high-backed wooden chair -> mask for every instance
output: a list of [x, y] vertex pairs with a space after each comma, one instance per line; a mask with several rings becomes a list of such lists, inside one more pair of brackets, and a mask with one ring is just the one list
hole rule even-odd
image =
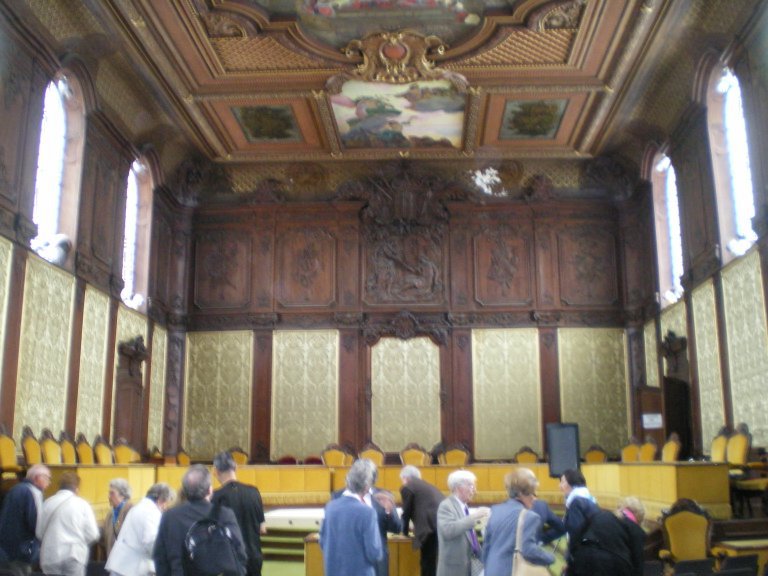
[[637, 462], [639, 458], [640, 445], [634, 442], [630, 442], [628, 445], [624, 446], [621, 450], [621, 462]]
[[177, 465], [182, 466], [189, 467], [191, 464], [191, 459], [188, 453], [181, 447], [180, 447], [176, 455], [176, 461]]
[[676, 462], [678, 459], [681, 447], [680, 441], [671, 438], [663, 445], [661, 455], [661, 462]]
[[726, 462], [726, 456], [728, 441], [728, 435], [724, 434], [719, 434], [713, 438], [710, 447], [710, 460], [713, 462]]
[[736, 433], [728, 438], [726, 449], [726, 461], [732, 468], [741, 469], [747, 465], [748, 457], [750, 446], [750, 440], [748, 435]]
[[402, 465], [426, 466], [432, 463], [432, 457], [430, 453], [417, 443], [408, 443], [400, 453], [400, 458]]
[[450, 447], [438, 455], [438, 463], [442, 465], [455, 466], [464, 466], [468, 464], [470, 460], [470, 451], [462, 444], [458, 444]]
[[702, 560], [710, 557], [711, 520], [708, 514], [694, 501], [687, 499], [681, 499], [674, 503], [668, 512], [662, 516], [662, 529], [664, 544], [659, 553], [660, 559], [673, 563], [688, 560]]
[[332, 443], [327, 445], [321, 454], [321, 458], [324, 464], [329, 467], [338, 466], [345, 466], [350, 465], [355, 457], [338, 444]]
[[539, 461], [539, 456], [531, 447], [527, 446], [522, 446], [518, 451], [513, 458], [514, 462], [524, 464], [530, 464], [535, 463]]
[[6, 431], [5, 426], [0, 426], [0, 475], [4, 478], [10, 478], [17, 477], [23, 472], [23, 468], [18, 464], [15, 443], [13, 439]]
[[591, 464], [598, 463], [603, 463], [607, 461], [607, 453], [601, 446], [597, 445], [593, 445], [585, 452], [584, 459], [585, 463]]
[[61, 447], [56, 439], [53, 435], [50, 429], [46, 428], [41, 432], [40, 447], [42, 459], [45, 464], [61, 464], [62, 460]]
[[112, 449], [108, 442], [100, 435], [96, 437], [94, 444], [94, 452], [96, 464], [107, 465], [114, 464], [114, 457]]
[[131, 446], [128, 443], [124, 438], [119, 438], [116, 443], [113, 450], [114, 454], [114, 459], [116, 464], [132, 464], [141, 462], [141, 456], [139, 452]]
[[65, 431], [60, 431], [59, 443], [61, 450], [61, 458], [62, 464], [69, 465], [73, 465], [77, 463], [77, 456], [75, 446], [70, 435]]
[[656, 443], [652, 441], [645, 441], [640, 447], [638, 455], [638, 461], [643, 462], [652, 462], [656, 459], [656, 455], [658, 450]]
[[385, 456], [384, 452], [380, 448], [379, 446], [372, 442], [367, 442], [362, 448], [358, 454], [358, 458], [363, 458], [370, 459], [377, 466], [381, 466], [384, 464]]
[[79, 433], [76, 438], [75, 446], [79, 463], [86, 465], [93, 465], [95, 462], [95, 457], [93, 448], [88, 441], [83, 433]]
[[42, 454], [40, 445], [32, 430], [29, 426], [24, 426], [22, 430], [22, 449], [27, 467], [37, 464], [42, 463]]
[[245, 450], [240, 447], [235, 446], [228, 450], [232, 456], [233, 459], [238, 466], [247, 465], [249, 461], [249, 455]]

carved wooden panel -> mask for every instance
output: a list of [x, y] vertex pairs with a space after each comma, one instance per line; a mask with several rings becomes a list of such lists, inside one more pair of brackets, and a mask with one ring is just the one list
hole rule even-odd
[[159, 210], [156, 203], [155, 214], [152, 230], [153, 234], [153, 244], [154, 252], [151, 266], [152, 272], [150, 279], [154, 284], [152, 291], [153, 299], [166, 308], [169, 301], [169, 291], [170, 263], [172, 259], [172, 231], [168, 216], [164, 211]]
[[492, 228], [488, 228], [473, 236], [474, 258], [475, 299], [482, 306], [501, 306], [505, 305], [520, 306], [530, 305], [533, 301], [533, 243], [530, 231], [521, 229], [516, 225], [500, 224]]
[[611, 231], [603, 230], [593, 224], [584, 224], [564, 228], [557, 232], [558, 253], [559, 285], [562, 304], [566, 306], [612, 306], [618, 303], [615, 237]]
[[261, 231], [262, 226], [256, 226], [259, 230], [254, 236], [252, 264], [252, 277], [254, 296], [254, 307], [261, 310], [271, 310], [273, 306], [274, 291], [273, 278], [273, 265], [274, 243], [271, 227], [265, 231]]
[[201, 309], [246, 309], [250, 303], [252, 254], [252, 240], [249, 234], [238, 230], [214, 231], [206, 230], [197, 235], [195, 245], [195, 306]]
[[280, 305], [285, 307], [330, 306], [336, 300], [336, 237], [328, 230], [322, 227], [306, 227], [285, 229], [278, 235], [276, 247], [277, 273], [277, 298]]
[[[622, 219], [622, 232], [621, 237], [622, 255], [622, 265], [624, 292], [623, 296], [625, 306], [633, 308], [641, 306], [654, 296], [654, 268], [653, 264], [650, 239], [653, 235], [649, 219], [643, 216], [649, 214], [652, 209], [646, 201], [641, 201], [639, 206], [631, 206]], [[650, 201], [650, 195], [646, 195], [645, 199]]]

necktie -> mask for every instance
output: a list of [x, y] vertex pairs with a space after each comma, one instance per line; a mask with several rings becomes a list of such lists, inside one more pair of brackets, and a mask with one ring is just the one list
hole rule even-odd
[[[475, 555], [478, 556], [480, 555], [480, 549], [478, 539], [473, 526], [469, 531], [469, 535], [471, 543], [472, 550]], [[468, 516], [470, 511], [466, 505], [464, 507], [465, 515]]]

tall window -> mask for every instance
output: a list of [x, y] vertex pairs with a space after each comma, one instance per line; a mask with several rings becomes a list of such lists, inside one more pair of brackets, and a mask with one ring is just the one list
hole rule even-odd
[[681, 280], [684, 273], [679, 205], [675, 171], [669, 158], [664, 153], [657, 156], [653, 171], [652, 180], [654, 195], [655, 225], [657, 245], [657, 253], [659, 277], [659, 289], [662, 308], [679, 300], [683, 293]]
[[143, 309], [146, 300], [149, 247], [151, 193], [153, 187], [151, 173], [149, 169], [143, 161], [137, 159], [133, 164], [128, 176], [126, 192], [126, 202], [124, 236], [122, 277], [124, 284], [121, 297], [125, 304], [135, 309]]
[[756, 242], [757, 236], [752, 227], [752, 219], [755, 213], [750, 164], [740, 86], [737, 78], [729, 68], [715, 70], [711, 79], [707, 102], [709, 130], [718, 205], [718, 218], [721, 240], [724, 248], [722, 256], [724, 263], [743, 254]]
[[62, 72], [46, 87], [37, 166], [32, 220], [38, 226], [38, 234], [29, 244], [39, 255], [49, 261], [62, 266], [72, 261], [70, 257], [77, 230], [77, 216], [84, 143], [85, 111], [81, 89], [76, 79]]

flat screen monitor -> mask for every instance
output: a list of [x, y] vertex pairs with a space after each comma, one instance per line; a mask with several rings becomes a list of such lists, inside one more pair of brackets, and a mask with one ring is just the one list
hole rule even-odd
[[551, 423], [546, 425], [546, 431], [548, 452], [549, 472], [551, 477], [560, 477], [567, 469], [578, 469], [580, 465], [580, 457], [578, 424], [572, 423]]

